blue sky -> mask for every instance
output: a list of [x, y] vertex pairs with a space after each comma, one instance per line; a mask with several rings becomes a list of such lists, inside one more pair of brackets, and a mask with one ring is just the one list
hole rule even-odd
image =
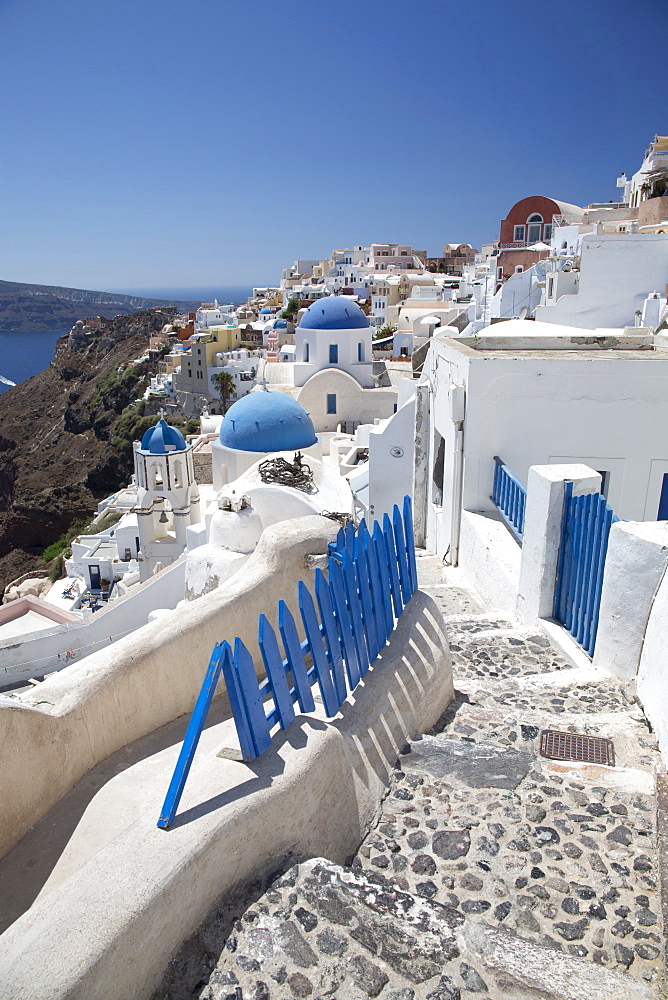
[[333, 248], [380, 241], [406, 241], [433, 254], [446, 242], [463, 240], [478, 245], [497, 236], [499, 221], [517, 199], [537, 192], [580, 204], [617, 198], [616, 175], [635, 170], [654, 133], [668, 134], [668, 90], [665, 74], [651, 53], [668, 28], [666, 0], [592, 0], [571, 5], [502, 0], [456, 3], [449, 0], [361, 0], [336, 4], [285, 0], [0, 0], [0, 36], [3, 40], [0, 181], [4, 204], [1, 217], [0, 279], [107, 289], [272, 283], [295, 257], [324, 257]]

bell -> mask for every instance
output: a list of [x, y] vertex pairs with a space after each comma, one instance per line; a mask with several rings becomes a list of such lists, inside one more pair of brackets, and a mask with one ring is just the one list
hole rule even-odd
[[163, 510], [160, 516], [159, 521], [159, 522], [164, 524], [168, 522], [168, 518], [166, 512]]

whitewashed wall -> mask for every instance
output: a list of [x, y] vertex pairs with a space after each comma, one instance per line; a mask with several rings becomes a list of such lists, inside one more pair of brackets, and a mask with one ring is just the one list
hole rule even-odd
[[564, 295], [553, 305], [538, 306], [535, 319], [546, 322], [571, 325], [593, 329], [597, 327], [621, 327], [634, 324], [635, 309], [640, 308], [647, 294], [655, 290], [663, 292], [668, 278], [668, 236], [631, 234], [605, 235], [586, 234], [582, 239], [579, 289], [576, 295]]
[[98, 649], [104, 649], [148, 622], [150, 612], [156, 608], [174, 608], [184, 595], [185, 563], [183, 558], [145, 583], [140, 590], [111, 603], [103, 610], [95, 612], [89, 620], [54, 627], [21, 637], [13, 637], [0, 646], [0, 682], [16, 682], [44, 675], [85, 658]]
[[305, 559], [307, 554], [324, 553], [336, 536], [337, 524], [322, 517], [304, 517], [266, 529], [244, 569], [224, 587], [179, 608], [117, 642], [111, 649], [100, 650], [51, 677], [18, 699], [0, 696], [0, 741], [3, 746], [3, 766], [0, 770], [0, 854], [4, 853], [88, 771], [109, 754], [192, 709], [215, 642], [238, 637], [255, 653], [259, 612], [264, 611], [275, 624], [279, 597], [295, 602], [298, 580], [312, 581], [313, 568]]

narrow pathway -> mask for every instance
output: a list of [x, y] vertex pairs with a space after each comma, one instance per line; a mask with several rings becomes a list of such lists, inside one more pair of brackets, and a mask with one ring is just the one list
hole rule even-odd
[[[342, 1000], [521, 1000], [539, 996], [549, 1000], [652, 1000], [664, 997], [663, 942], [655, 820], [655, 770], [659, 760], [654, 738], [623, 684], [589, 668], [575, 668], [541, 633], [519, 627], [486, 611], [474, 593], [443, 579], [439, 561], [424, 555], [419, 558], [421, 587], [433, 596], [449, 623], [456, 696], [438, 725], [403, 748], [378, 820], [347, 869], [319, 859], [292, 866], [275, 882], [257, 880], [253, 905], [229, 898], [176, 959], [158, 996], [163, 1000], [261, 1000], [332, 997]], [[539, 734], [545, 727], [614, 739], [616, 767], [550, 761], [539, 755]]]

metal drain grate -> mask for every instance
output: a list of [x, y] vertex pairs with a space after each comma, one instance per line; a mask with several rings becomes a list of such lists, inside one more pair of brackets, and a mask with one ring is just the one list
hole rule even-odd
[[582, 735], [548, 729], [541, 732], [540, 737], [540, 755], [546, 758], [567, 761], [579, 761], [605, 765], [615, 767], [615, 760], [614, 747], [612, 740], [606, 738]]

